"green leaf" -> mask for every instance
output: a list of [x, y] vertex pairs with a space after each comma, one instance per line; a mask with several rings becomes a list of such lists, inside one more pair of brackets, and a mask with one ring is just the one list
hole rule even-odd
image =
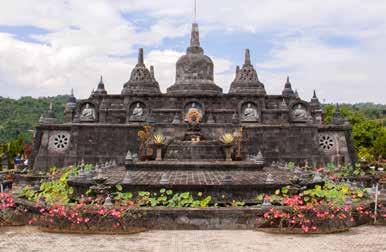
[[115, 186], [117, 190], [121, 192], [123, 189], [122, 185], [120, 184], [116, 184]]

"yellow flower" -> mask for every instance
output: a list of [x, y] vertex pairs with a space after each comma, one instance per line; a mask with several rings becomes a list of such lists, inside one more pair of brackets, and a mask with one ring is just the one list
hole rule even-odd
[[166, 139], [162, 134], [157, 134], [153, 136], [154, 143], [159, 146], [164, 144]]
[[225, 134], [220, 137], [220, 141], [225, 145], [232, 145], [234, 140], [234, 136], [231, 134], [227, 133]]

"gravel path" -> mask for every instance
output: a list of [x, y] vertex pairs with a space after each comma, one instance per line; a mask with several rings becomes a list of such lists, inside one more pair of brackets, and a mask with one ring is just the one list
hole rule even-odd
[[20, 251], [24, 252], [33, 251], [103, 251], [185, 251], [193, 252], [200, 251], [222, 252], [235, 251], [286, 251], [330, 251], [386, 251], [386, 227], [364, 226], [353, 228], [350, 232], [326, 235], [313, 235], [309, 236], [299, 235], [276, 235], [253, 231], [235, 231], [227, 230], [205, 231], [189, 231], [185, 230], [173, 231], [151, 231], [130, 235], [77, 235], [42, 233], [35, 228], [27, 227], [0, 228], [0, 251]]

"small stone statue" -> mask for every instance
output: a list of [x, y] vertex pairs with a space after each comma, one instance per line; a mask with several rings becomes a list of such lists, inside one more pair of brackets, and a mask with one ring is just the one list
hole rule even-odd
[[264, 182], [269, 183], [274, 183], [274, 181], [273, 177], [271, 173], [268, 173], [267, 178], [266, 176], [266, 181]]
[[89, 106], [91, 105], [87, 104], [86, 104], [85, 108], [82, 111], [80, 118], [81, 121], [93, 121], [97, 118], [96, 117], [95, 109]]
[[243, 121], [256, 121], [258, 120], [258, 116], [257, 111], [254, 107], [252, 107], [251, 103], [248, 103], [248, 104], [243, 113], [242, 118]]
[[140, 121], [144, 120], [144, 113], [143, 108], [142, 108], [140, 103], [137, 103], [135, 108], [133, 109], [132, 114], [130, 117], [130, 120], [142, 120]]
[[256, 156], [255, 161], [255, 163], [258, 165], [264, 165], [264, 158], [261, 151], [260, 150]]
[[169, 179], [168, 175], [164, 173], [165, 174], [162, 174], [161, 178], [159, 183], [162, 184], [168, 184], [169, 183]]
[[298, 104], [292, 112], [293, 118], [296, 120], [305, 120], [309, 119], [307, 117], [307, 111], [303, 108], [301, 104]]
[[176, 113], [173, 119], [172, 124], [180, 124], [180, 121], [178, 113]]
[[125, 160], [132, 161], [133, 161], [133, 158], [132, 153], [129, 149], [125, 158]]

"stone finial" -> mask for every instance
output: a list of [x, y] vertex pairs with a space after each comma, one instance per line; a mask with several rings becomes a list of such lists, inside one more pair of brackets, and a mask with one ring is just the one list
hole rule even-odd
[[244, 66], [250, 66], [251, 64], [250, 51], [249, 49], [245, 49], [245, 53]]
[[138, 58], [138, 62], [137, 65], [144, 65], [144, 53], [143, 48], [139, 48]]
[[348, 123], [347, 122], [347, 120], [343, 117], [342, 116], [340, 112], [340, 106], [337, 102], [336, 107], [336, 109], [334, 113], [333, 114], [332, 123], [336, 125], [340, 125]]
[[74, 96], [74, 90], [75, 89], [71, 88], [71, 93], [70, 94], [73, 98]]
[[314, 89], [313, 93], [313, 97], [311, 99], [311, 103], [310, 101], [311, 106], [313, 106], [315, 108], [319, 109], [321, 108], [320, 103], [316, 95], [316, 91]]
[[103, 77], [101, 74], [100, 79], [100, 80], [97, 86], [97, 90], [95, 91], [93, 91], [93, 93], [98, 94], [107, 94], [106, 89], [105, 91], [105, 86], [103, 81]]
[[53, 109], [53, 105], [51, 101], [49, 105], [49, 110], [52, 111]]
[[294, 96], [295, 94], [293, 90], [292, 89], [292, 88], [289, 77], [288, 75], [286, 81], [284, 88], [283, 92], [282, 90], [282, 95], [285, 96]]
[[240, 67], [238, 64], [236, 67], [236, 77], [239, 75], [240, 71]]
[[191, 38], [190, 45], [192, 47], [200, 47], [199, 32], [198, 24], [197, 23], [193, 23], [192, 26]]

